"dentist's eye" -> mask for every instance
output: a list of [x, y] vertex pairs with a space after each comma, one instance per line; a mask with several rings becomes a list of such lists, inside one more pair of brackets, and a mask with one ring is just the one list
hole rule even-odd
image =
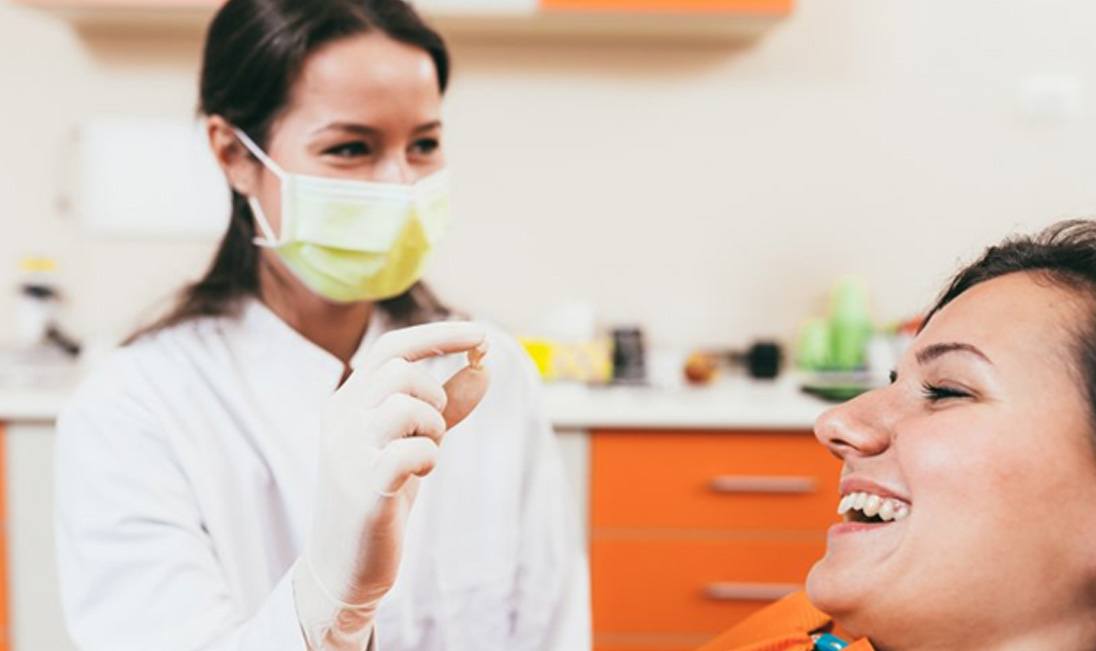
[[968, 392], [963, 390], [950, 387], [941, 386], [924, 383], [922, 386], [923, 394], [926, 399], [933, 403], [945, 400], [959, 398], [968, 398], [972, 395]]
[[440, 141], [432, 138], [427, 138], [415, 142], [412, 146], [413, 152], [418, 155], [427, 156], [436, 152], [440, 147]]
[[358, 141], [356, 142], [344, 143], [330, 148], [323, 151], [323, 155], [328, 156], [333, 156], [339, 158], [352, 158], [369, 155], [372, 151], [370, 147], [364, 142]]

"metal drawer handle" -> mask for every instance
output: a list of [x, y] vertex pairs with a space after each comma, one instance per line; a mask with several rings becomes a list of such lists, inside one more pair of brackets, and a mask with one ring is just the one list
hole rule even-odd
[[802, 590], [802, 586], [798, 584], [776, 583], [749, 583], [719, 582], [710, 584], [705, 587], [705, 594], [708, 599], [716, 601], [772, 601], [777, 600], [795, 592]]
[[816, 482], [814, 478], [803, 476], [750, 476], [726, 475], [713, 478], [710, 483], [711, 490], [718, 493], [766, 493], [789, 494], [804, 494], [816, 492]]

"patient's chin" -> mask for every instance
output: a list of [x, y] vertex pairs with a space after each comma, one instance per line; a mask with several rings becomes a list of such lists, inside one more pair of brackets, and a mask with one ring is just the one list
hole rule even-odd
[[847, 571], [842, 572], [833, 562], [823, 558], [814, 565], [807, 577], [806, 592], [809, 600], [817, 608], [839, 621], [855, 620], [858, 613], [869, 603], [870, 597], [867, 593], [869, 586], [865, 585], [863, 579]]

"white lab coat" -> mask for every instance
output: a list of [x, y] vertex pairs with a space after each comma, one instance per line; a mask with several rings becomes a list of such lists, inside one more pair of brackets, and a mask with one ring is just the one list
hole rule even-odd
[[[298, 625], [288, 573], [309, 531], [316, 478], [318, 413], [340, 379], [342, 363], [295, 332], [258, 301], [249, 300], [239, 318], [205, 318], [173, 327], [117, 351], [86, 381], [60, 419], [57, 458], [57, 529], [62, 598], [69, 631], [83, 651], [303, 651], [306, 647]], [[396, 584], [381, 604], [375, 620], [378, 651], [580, 651], [590, 649], [588, 571], [553, 435], [542, 412], [534, 370], [516, 343], [496, 329], [490, 329], [487, 361], [493, 383], [480, 407], [446, 437], [437, 470], [425, 479], [407, 527], [404, 558]], [[462, 367], [463, 358], [424, 361], [440, 379]], [[387, 326], [378, 310], [362, 342], [356, 361]]]

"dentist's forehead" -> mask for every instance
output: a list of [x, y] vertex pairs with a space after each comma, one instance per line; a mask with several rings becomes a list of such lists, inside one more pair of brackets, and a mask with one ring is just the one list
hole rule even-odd
[[[308, 58], [294, 89], [294, 102], [319, 101], [337, 110], [345, 117], [355, 114], [369, 113], [371, 106], [383, 98], [385, 106], [403, 97], [408, 102], [439, 101], [441, 96], [434, 64], [429, 54], [420, 48], [399, 42], [381, 34], [374, 33], [355, 36], [335, 41], [319, 49]], [[372, 97], [374, 102], [363, 102]]]

